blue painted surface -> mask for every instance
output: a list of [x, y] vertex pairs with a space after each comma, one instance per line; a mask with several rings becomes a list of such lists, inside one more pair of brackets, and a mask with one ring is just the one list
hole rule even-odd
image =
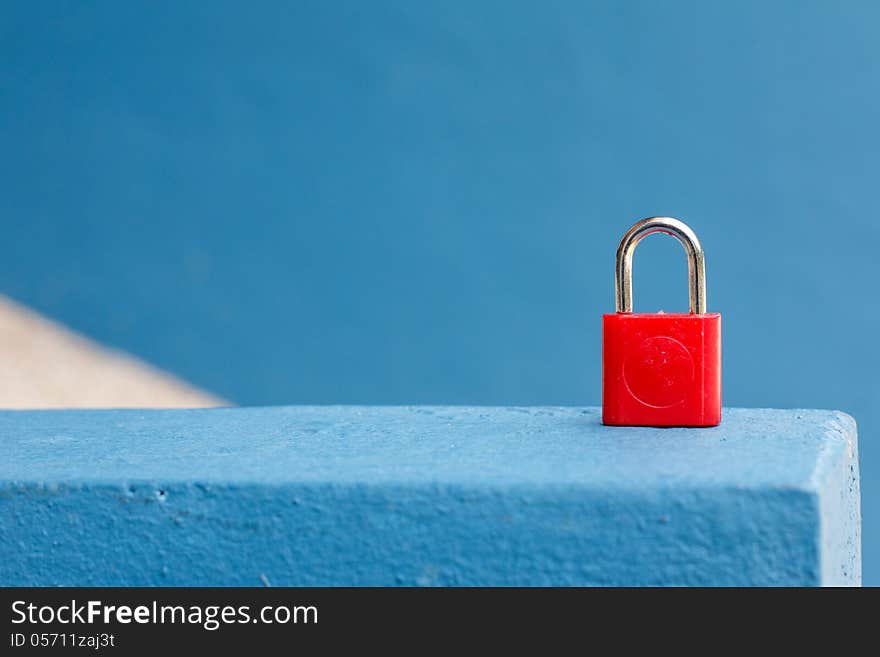
[[0, 585], [259, 585], [264, 579], [276, 585], [517, 584], [528, 585], [635, 584], [853, 584], [861, 579], [858, 458], [855, 422], [845, 414], [828, 411], [729, 410], [719, 428], [700, 430], [602, 427], [596, 408], [388, 407], [283, 407], [176, 411], [0, 412], [0, 432], [6, 457], [0, 463]]
[[[600, 315], [613, 307], [613, 258], [617, 240], [632, 221], [650, 214], [671, 214], [692, 223], [707, 251], [710, 309], [724, 313], [724, 396], [729, 406], [842, 408], [858, 418], [864, 436], [880, 436], [880, 310], [876, 173], [880, 168], [880, 38], [880, 4], [873, 2], [542, 2], [180, 2], [1, 3], [0, 15], [0, 227], [6, 248], [0, 261], [0, 291], [242, 404], [332, 403], [595, 404], [600, 403]], [[685, 310], [686, 267], [677, 244], [652, 237], [636, 255], [636, 308]], [[866, 582], [880, 585], [880, 440], [864, 441]]]

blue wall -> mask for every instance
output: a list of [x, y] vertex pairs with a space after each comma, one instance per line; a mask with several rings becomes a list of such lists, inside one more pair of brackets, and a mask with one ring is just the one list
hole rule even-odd
[[[866, 584], [880, 584], [880, 378], [879, 223], [873, 215], [880, 164], [880, 6], [871, 2], [611, 3], [400, 2], [336, 3], [3, 3], [0, 14], [0, 219], [2, 223], [1, 292], [243, 404], [322, 403], [596, 404], [600, 399], [600, 314], [613, 308], [613, 257], [617, 239], [634, 220], [650, 214], [673, 214], [691, 223], [707, 248], [710, 309], [724, 312], [726, 405], [841, 408], [858, 418], [862, 439]], [[673, 240], [654, 238], [638, 249], [635, 305], [643, 310], [686, 309], [685, 262]]]

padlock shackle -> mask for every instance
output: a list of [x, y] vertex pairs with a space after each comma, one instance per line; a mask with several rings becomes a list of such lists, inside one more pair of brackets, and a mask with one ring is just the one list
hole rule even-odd
[[693, 314], [705, 314], [707, 310], [705, 260], [703, 250], [699, 240], [691, 228], [679, 220], [668, 217], [650, 217], [637, 222], [624, 234], [617, 249], [615, 285], [616, 299], [616, 312], [629, 314], [633, 312], [632, 274], [633, 270], [632, 265], [633, 255], [636, 247], [643, 238], [654, 233], [665, 233], [674, 237], [681, 243], [685, 250], [688, 262], [689, 300], [689, 312]]

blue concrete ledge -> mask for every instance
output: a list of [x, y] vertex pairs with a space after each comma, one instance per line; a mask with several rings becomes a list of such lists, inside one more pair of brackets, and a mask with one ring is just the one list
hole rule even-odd
[[283, 407], [182, 410], [0, 412], [0, 585], [853, 585], [861, 582], [858, 454], [855, 422], [844, 413], [812, 410], [726, 410], [723, 425], [709, 430], [602, 427], [598, 408], [338, 407]]

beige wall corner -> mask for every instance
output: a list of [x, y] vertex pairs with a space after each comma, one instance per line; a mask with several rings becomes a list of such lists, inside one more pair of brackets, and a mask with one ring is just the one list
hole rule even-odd
[[138, 359], [122, 352], [106, 348], [0, 295], [0, 408], [13, 409], [86, 408], [208, 407], [230, 405], [224, 401]]

